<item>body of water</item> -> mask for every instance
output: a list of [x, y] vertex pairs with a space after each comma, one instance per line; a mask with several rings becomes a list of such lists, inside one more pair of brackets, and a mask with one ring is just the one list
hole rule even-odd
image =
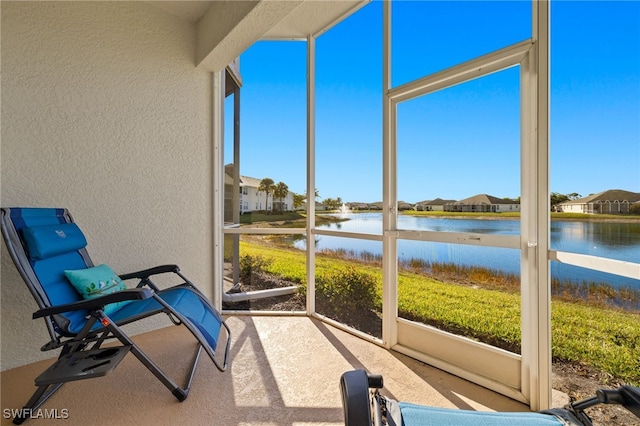
[[[640, 263], [640, 223], [576, 221], [551, 221], [551, 249], [556, 250]], [[416, 258], [431, 262], [451, 263], [468, 266], [478, 266], [520, 274], [520, 250], [457, 244], [451, 244], [405, 240], [399, 240], [398, 245], [398, 254], [401, 261]], [[502, 235], [520, 235], [520, 220], [421, 217], [400, 215], [398, 219], [398, 229], [409, 230], [472, 233]], [[628, 278], [552, 261], [551, 268], [552, 277], [579, 283], [583, 281], [605, 283], [618, 287], [622, 286], [640, 289], [640, 280]], [[319, 226], [318, 228], [361, 233], [382, 234], [382, 213], [352, 213], [342, 215], [346, 221]], [[376, 241], [319, 235], [316, 241], [318, 250], [327, 249], [343, 249], [382, 255], [382, 242]], [[299, 248], [304, 248], [306, 242], [299, 241], [295, 244]]]

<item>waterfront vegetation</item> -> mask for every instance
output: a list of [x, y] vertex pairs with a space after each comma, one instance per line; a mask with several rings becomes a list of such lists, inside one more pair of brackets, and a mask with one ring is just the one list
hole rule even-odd
[[[399, 265], [399, 313], [401, 317], [417, 321], [518, 353], [520, 349], [520, 299], [519, 280], [517, 276], [479, 268], [461, 268], [454, 265], [425, 264], [419, 260], [412, 260]], [[554, 361], [578, 363], [606, 373], [613, 382], [620, 381], [640, 386], [640, 312], [638, 308], [640, 297], [637, 290], [629, 290], [624, 295], [612, 294], [596, 284], [556, 282], [552, 304], [552, 350]], [[345, 310], [364, 309], [380, 314], [382, 285], [381, 259], [377, 255], [344, 251], [319, 252], [316, 258], [316, 296], [330, 300], [337, 308]], [[277, 244], [268, 237], [244, 236], [241, 243], [241, 265], [249, 265], [249, 272], [263, 272], [297, 284], [303, 294], [306, 288], [306, 254], [294, 248]], [[611, 306], [607, 301], [612, 298], [626, 297], [632, 309]], [[588, 297], [577, 297], [586, 291]]]
[[[259, 223], [268, 227], [270, 223], [277, 223], [278, 226], [299, 227], [305, 228], [306, 224], [306, 214], [298, 212], [271, 213], [259, 212], [252, 212], [240, 215], [240, 223], [244, 224]], [[482, 213], [464, 212], [422, 211], [417, 211], [409, 210], [407, 211], [402, 211], [401, 214], [415, 216], [448, 217], [474, 218], [477, 219], [487, 218], [502, 219], [514, 219], [520, 217], [520, 212], [508, 212], [496, 213], [486, 212]], [[599, 221], [631, 221], [640, 223], [640, 215], [636, 214], [585, 214], [581, 213], [551, 212], [550, 214], [551, 220], [576, 220]], [[319, 224], [339, 220], [334, 217], [328, 217], [322, 213], [316, 216], [316, 223]], [[363, 213], [367, 211], [356, 211], [359, 213]], [[381, 211], [370, 211], [379, 213]], [[333, 213], [328, 211], [323, 213]]]
[[289, 212], [268, 214], [264, 212], [257, 211], [255, 212], [250, 212], [240, 215], [240, 224], [246, 224], [262, 222], [262, 224], [266, 224], [278, 221], [298, 222], [302, 222], [302, 227], [305, 227], [304, 223], [306, 220], [306, 216], [297, 212]]
[[[486, 212], [482, 213], [466, 212], [425, 211], [403, 211], [402, 214], [417, 216], [452, 217], [470, 217], [478, 219], [485, 218], [520, 218], [520, 212], [504, 212], [498, 213]], [[550, 215], [551, 220], [588, 220], [599, 221], [606, 220], [629, 221], [627, 220], [640, 222], [640, 215], [636, 214], [590, 214], [578, 213], [556, 212], [551, 212]]]

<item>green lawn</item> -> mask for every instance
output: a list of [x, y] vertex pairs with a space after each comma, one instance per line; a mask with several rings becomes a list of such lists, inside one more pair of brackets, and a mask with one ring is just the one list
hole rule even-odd
[[[403, 271], [399, 276], [399, 309], [401, 316], [426, 323], [513, 351], [518, 352], [520, 344], [520, 295], [511, 293], [439, 282], [419, 273]], [[610, 374], [614, 378], [631, 384], [640, 385], [640, 313], [625, 312], [603, 307], [588, 306], [564, 301], [552, 301], [552, 351], [554, 360], [582, 363]], [[270, 260], [265, 271], [302, 285], [306, 284], [306, 253], [294, 249], [273, 247], [255, 243], [241, 242], [241, 255], [261, 256]], [[316, 277], [333, 275], [346, 265], [350, 265], [365, 273], [373, 275], [378, 281], [378, 293], [381, 294], [381, 268], [349, 260], [318, 254], [316, 266]]]

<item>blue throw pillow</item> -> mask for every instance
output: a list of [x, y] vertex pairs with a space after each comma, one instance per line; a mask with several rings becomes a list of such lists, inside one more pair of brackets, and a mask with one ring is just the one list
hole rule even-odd
[[[84, 299], [91, 299], [126, 289], [126, 285], [112, 269], [108, 265], [104, 265], [78, 270], [65, 270], [64, 273], [76, 290], [81, 294]], [[102, 311], [108, 316], [132, 301], [123, 301], [106, 305]]]

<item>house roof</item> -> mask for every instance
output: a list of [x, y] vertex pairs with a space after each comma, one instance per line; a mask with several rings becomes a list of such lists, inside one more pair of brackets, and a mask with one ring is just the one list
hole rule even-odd
[[259, 179], [242, 175], [240, 176], [241, 186], [253, 187], [258, 188], [260, 185], [261, 179]]
[[619, 201], [617, 202], [627, 201], [632, 203], [640, 201], [640, 193], [639, 193], [616, 189], [612, 189], [577, 199], [561, 203], [562, 204], [585, 204], [603, 202], [612, 202]]
[[[252, 187], [259, 188], [262, 179], [255, 178], [250, 176], [240, 175], [240, 186]], [[229, 185], [233, 184], [233, 180], [234, 164], [225, 164], [225, 184]]]
[[478, 205], [487, 204], [485, 205], [498, 204], [520, 204], [516, 201], [496, 197], [486, 194], [479, 194], [474, 196], [464, 199], [454, 203], [455, 204], [460, 204], [469, 205], [473, 204]]
[[439, 198], [437, 198], [431, 201], [423, 202], [421, 204], [434, 206], [437, 205], [443, 205], [447, 204], [454, 203], [457, 201], [455, 200], [447, 200]]

